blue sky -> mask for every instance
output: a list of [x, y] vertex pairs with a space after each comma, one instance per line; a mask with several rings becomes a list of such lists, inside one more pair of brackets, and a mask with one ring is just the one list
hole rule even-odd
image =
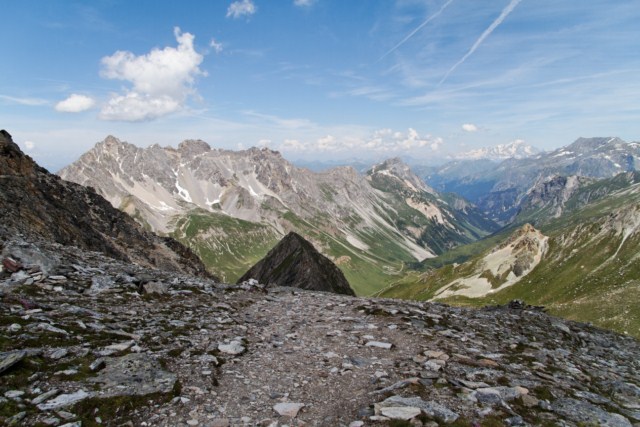
[[374, 159], [402, 155], [428, 161], [471, 149], [522, 140], [544, 150], [570, 143], [579, 136], [619, 136], [629, 141], [640, 139], [640, 5], [637, 0], [352, 0], [126, 1], [110, 0], [78, 2], [21, 0], [2, 4], [0, 91], [0, 123], [28, 153], [50, 170], [58, 170], [109, 134], [142, 146], [175, 145], [187, 138], [202, 138], [213, 146], [234, 149], [258, 145], [280, 150], [290, 159]]

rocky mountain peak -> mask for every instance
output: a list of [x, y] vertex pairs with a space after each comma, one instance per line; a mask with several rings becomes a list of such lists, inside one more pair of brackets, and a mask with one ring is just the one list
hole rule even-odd
[[199, 139], [197, 140], [186, 140], [182, 142], [178, 145], [178, 151], [184, 156], [192, 157], [198, 155], [205, 153], [211, 150], [210, 145], [204, 141]]
[[372, 167], [368, 174], [371, 176], [376, 175], [388, 176], [396, 179], [400, 181], [404, 187], [414, 192], [419, 191], [424, 191], [433, 194], [437, 192], [430, 187], [412, 171], [411, 167], [398, 157], [394, 157], [386, 160]]
[[617, 137], [594, 137], [588, 138], [580, 137], [575, 141], [564, 149], [569, 150], [579, 153], [585, 153], [590, 152], [608, 147], [615, 147], [622, 144], [626, 144], [626, 142], [621, 139]]
[[270, 285], [296, 287], [308, 290], [323, 291], [349, 295], [355, 295], [344, 275], [329, 259], [316, 250], [312, 244], [295, 232], [290, 232], [261, 260], [239, 279], [238, 284], [253, 279], [263, 284]]

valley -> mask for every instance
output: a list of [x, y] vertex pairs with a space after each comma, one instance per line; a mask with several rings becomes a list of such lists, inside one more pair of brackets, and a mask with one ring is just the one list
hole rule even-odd
[[[436, 169], [412, 168], [396, 157], [374, 165], [362, 174], [347, 166], [316, 172], [294, 166], [275, 151], [254, 148], [238, 152], [214, 149], [201, 140], [184, 141], [176, 148], [154, 146], [143, 149], [110, 136], [61, 172], [59, 176], [91, 187], [150, 230], [172, 236], [190, 247], [204, 262], [211, 273], [233, 283], [291, 230], [301, 234], [339, 267], [357, 294], [439, 301], [476, 306], [505, 303], [514, 298], [545, 306], [553, 313], [640, 337], [640, 321], [634, 307], [638, 284], [634, 253], [637, 248], [636, 210], [640, 177], [634, 167], [640, 157], [639, 145], [614, 138], [580, 138], [568, 146], [547, 153], [519, 144], [470, 153]], [[439, 192], [450, 188], [469, 198], [457, 194]], [[414, 170], [427, 174], [424, 181]], [[619, 223], [606, 218], [622, 217]]]

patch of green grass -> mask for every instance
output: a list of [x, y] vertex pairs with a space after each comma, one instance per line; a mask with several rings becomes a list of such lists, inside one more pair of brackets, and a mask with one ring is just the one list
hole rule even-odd
[[201, 258], [208, 270], [217, 275], [224, 281], [231, 283], [235, 281], [266, 254], [279, 240], [278, 234], [274, 229], [267, 225], [237, 219], [221, 213], [196, 210], [183, 217], [175, 219], [175, 229], [172, 236], [192, 249]]

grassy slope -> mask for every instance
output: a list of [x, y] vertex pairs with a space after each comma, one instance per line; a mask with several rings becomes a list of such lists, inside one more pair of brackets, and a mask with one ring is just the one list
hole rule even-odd
[[[640, 337], [640, 257], [640, 235], [636, 234], [623, 242], [622, 234], [602, 229], [613, 211], [640, 204], [640, 195], [638, 191], [628, 189], [608, 197], [603, 197], [565, 217], [549, 222], [541, 228], [549, 237], [549, 248], [543, 262], [518, 283], [496, 294], [482, 298], [473, 299], [462, 297], [446, 299], [447, 303], [469, 305], [503, 304], [512, 299], [522, 299], [531, 304], [545, 305], [551, 313], [576, 320], [590, 321], [600, 326]], [[460, 247], [443, 257], [428, 261], [435, 268], [423, 273], [413, 272], [380, 293], [381, 296], [426, 300], [432, 298], [437, 289], [458, 277], [464, 277], [472, 272], [474, 265], [481, 256], [472, 257], [468, 263], [455, 267], [451, 262], [464, 259], [469, 254], [485, 253], [506, 235], [501, 233], [491, 238], [465, 247]]]
[[221, 213], [215, 213], [202, 210], [196, 210], [185, 216], [175, 219], [175, 229], [171, 236], [192, 248], [203, 261], [209, 270], [227, 282], [234, 282], [252, 266], [264, 256], [279, 240], [278, 234], [269, 226], [233, 218]]

